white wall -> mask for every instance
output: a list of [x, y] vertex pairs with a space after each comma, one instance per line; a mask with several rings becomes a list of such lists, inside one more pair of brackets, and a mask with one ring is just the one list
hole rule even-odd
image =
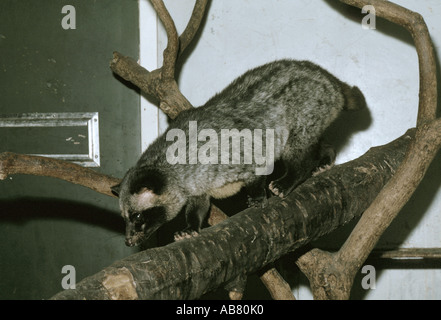
[[[280, 58], [307, 59], [321, 65], [346, 82], [358, 86], [364, 93], [368, 103], [371, 119], [370, 124], [353, 135], [338, 155], [337, 162], [342, 163], [360, 156], [373, 146], [382, 145], [400, 136], [409, 128], [415, 126], [418, 102], [418, 68], [416, 52], [411, 38], [404, 29], [382, 20], [377, 19], [377, 30], [364, 30], [361, 23], [363, 16], [360, 10], [348, 7], [335, 0], [280, 0], [276, 1], [260, 0], [213, 0], [209, 6], [206, 21], [191, 53], [187, 55], [179, 75], [179, 82], [182, 92], [195, 106], [200, 105], [217, 92], [221, 90], [236, 77], [252, 67]], [[441, 178], [440, 157], [438, 156], [418, 191], [381, 240], [379, 248], [412, 247], [441, 247], [441, 195], [440, 184]], [[377, 272], [377, 289], [362, 293], [360, 297], [368, 299], [441, 299], [441, 270], [425, 270], [392, 269]], [[396, 3], [420, 13], [428, 25], [437, 53], [441, 42], [441, 2], [437, 0], [395, 0]], [[166, 4], [175, 20], [178, 29], [181, 33], [191, 13], [194, 0], [167, 0]], [[161, 63], [162, 51], [166, 44], [165, 32], [159, 26], [157, 54], [155, 62]], [[302, 299], [312, 298], [308, 288], [302, 284], [295, 292]], [[142, 29], [143, 33], [156, 37], [156, 27], [154, 31]], [[163, 116], [159, 122], [159, 131], [167, 126]], [[141, 12], [141, 19], [152, 21], [152, 17]], [[148, 7], [146, 0], [139, 0]], [[148, 47], [157, 45], [149, 42]], [[153, 135], [146, 134], [152, 139]]]

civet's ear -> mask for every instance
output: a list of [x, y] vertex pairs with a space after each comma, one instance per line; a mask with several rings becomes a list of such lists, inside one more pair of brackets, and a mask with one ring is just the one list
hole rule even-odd
[[111, 189], [112, 193], [118, 197], [119, 197], [121, 186], [121, 184], [117, 184], [119, 185], [112, 186]]

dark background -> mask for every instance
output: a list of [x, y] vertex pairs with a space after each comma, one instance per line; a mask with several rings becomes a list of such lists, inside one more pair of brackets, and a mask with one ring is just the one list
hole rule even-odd
[[[82, 0], [69, 1], [59, 0], [0, 0], [0, 114], [22, 113], [99, 112], [101, 166], [94, 170], [120, 178], [140, 155], [139, 95], [137, 91], [113, 75], [109, 67], [113, 51], [119, 51], [138, 60], [139, 52], [138, 5], [137, 0], [102, 0], [98, 1]], [[17, 175], [0, 182], [0, 299], [47, 299], [62, 290], [62, 267], [69, 264], [76, 268], [76, 282], [99, 271], [113, 262], [129, 255], [137, 249], [128, 249], [124, 243], [124, 221], [119, 217], [118, 201], [85, 188], [52, 178]], [[79, 146], [65, 140], [77, 133], [68, 128], [44, 131], [40, 129], [20, 129], [20, 139], [24, 139], [19, 145], [14, 138], [15, 128], [2, 128], [0, 132], [0, 152], [9, 151], [33, 153], [34, 149], [43, 150], [47, 153], [82, 152], [74, 150]], [[64, 16], [61, 9], [68, 4], [76, 8], [76, 29], [63, 29], [61, 23]]]

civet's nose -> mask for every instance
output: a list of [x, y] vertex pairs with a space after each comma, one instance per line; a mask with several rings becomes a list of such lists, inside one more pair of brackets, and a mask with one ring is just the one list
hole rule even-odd
[[126, 220], [125, 238], [125, 244], [130, 247], [132, 247], [136, 245], [135, 241], [133, 241], [133, 236], [135, 235], [134, 226], [131, 222], [127, 222]]

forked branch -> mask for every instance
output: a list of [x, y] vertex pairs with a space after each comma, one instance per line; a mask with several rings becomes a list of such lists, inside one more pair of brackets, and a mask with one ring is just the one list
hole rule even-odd
[[423, 178], [430, 164], [441, 146], [441, 119], [436, 119], [437, 95], [436, 62], [432, 44], [427, 27], [422, 17], [418, 14], [388, 1], [378, 0], [340, 0], [341, 2], [361, 8], [366, 5], [374, 5], [377, 15], [406, 28], [413, 36], [419, 59], [420, 77], [420, 96], [416, 135], [407, 151], [405, 158], [395, 174], [364, 213], [362, 217], [341, 249], [337, 252], [332, 254], [316, 249], [311, 251], [300, 258], [297, 263], [310, 280], [315, 299], [348, 299], [355, 275], [377, 243], [380, 237], [410, 198]]
[[167, 46], [163, 53], [162, 80], [174, 80], [175, 68], [179, 47], [179, 40], [177, 31], [173, 20], [165, 6], [162, 0], [150, 0], [161, 21], [165, 28], [168, 40]]
[[417, 52], [419, 61], [420, 83], [418, 114], [417, 125], [435, 120], [436, 116], [437, 102], [437, 89], [436, 66], [436, 60], [430, 35], [426, 24], [423, 18], [420, 14], [398, 5], [392, 2], [384, 0], [339, 0], [339, 1], [355, 7], [362, 8], [367, 5], [371, 5], [375, 7], [376, 15], [405, 28], [412, 35]]
[[[384, 0], [340, 0], [341, 2], [361, 8], [366, 5], [374, 5], [377, 15], [405, 27], [413, 36], [418, 54], [420, 69], [420, 99], [416, 133], [404, 160], [394, 176], [371, 204], [346, 242], [339, 252], [332, 254], [317, 250], [312, 251], [299, 259], [298, 264], [309, 277], [316, 298], [325, 299], [337, 299], [348, 298], [355, 274], [374, 247], [379, 237], [395, 217], [417, 187], [433, 158], [441, 145], [441, 119], [435, 119], [437, 100], [437, 90], [435, 57], [429, 33], [423, 19], [419, 14]], [[164, 53], [164, 66], [151, 72], [141, 67], [132, 59], [115, 52], [111, 65], [112, 70], [121, 77], [131, 82], [147, 93], [157, 98], [160, 102], [160, 108], [173, 119], [182, 111], [192, 107], [190, 103], [181, 93], [174, 78], [176, 61], [194, 37], [203, 18], [207, 0], [197, 0], [190, 21], [179, 39], [173, 21], [161, 0], [151, 0], [166, 30], [169, 42]], [[61, 161], [52, 159], [6, 153], [1, 153], [0, 158], [0, 179], [4, 179], [9, 175], [21, 173], [55, 177], [88, 187], [98, 192], [110, 195], [110, 186], [118, 183], [119, 179], [102, 175], [91, 170]], [[226, 218], [219, 209], [213, 208], [210, 223], [214, 225]], [[280, 256], [280, 248], [276, 247], [268, 255]], [[276, 216], [274, 210], [269, 209], [262, 217]], [[312, 224], [307, 230], [315, 236]], [[292, 199], [292, 209], [299, 203]], [[288, 228], [282, 239], [290, 233]], [[289, 286], [285, 289], [289, 294]], [[266, 259], [261, 263], [266, 265]]]
[[179, 39], [180, 46], [179, 47], [178, 57], [182, 55], [182, 54], [188, 46], [195, 36], [199, 28], [204, 16], [207, 3], [207, 0], [197, 0], [194, 7], [191, 17], [185, 29]]
[[[162, 0], [151, 0], [154, 7], [167, 32], [168, 42], [167, 47], [164, 52], [164, 62], [162, 67], [151, 72], [140, 66], [136, 61], [117, 52], [114, 53], [114, 57], [111, 63], [111, 68], [115, 73], [139, 87], [143, 91], [159, 99], [161, 108], [170, 118], [174, 118], [182, 111], [192, 107], [186, 98], [180, 92], [174, 78], [174, 73], [177, 59], [188, 46], [196, 34], [204, 15], [207, 0], [197, 0], [190, 20], [182, 35], [178, 39], [176, 27]], [[0, 155], [0, 179], [4, 179], [8, 176], [16, 174], [29, 174], [54, 177], [87, 187], [96, 191], [113, 197], [110, 187], [119, 183], [120, 180], [77, 165], [54, 159], [5, 152]], [[280, 288], [273, 283], [282, 283], [276, 270], [272, 270], [272, 272], [262, 276], [262, 281], [267, 284], [272, 296], [290, 299], [294, 297], [286, 285]], [[218, 207], [212, 206], [209, 223], [214, 225], [228, 218]]]
[[110, 66], [112, 71], [124, 79], [132, 83], [148, 94], [158, 99], [160, 102], [159, 106], [161, 110], [173, 119], [184, 110], [192, 108], [191, 104], [180, 91], [174, 77], [175, 73], [176, 61], [188, 46], [196, 34], [199, 27], [204, 16], [207, 0], [197, 0], [194, 7], [192, 15], [182, 35], [178, 38], [176, 27], [171, 17], [162, 0], [151, 0], [152, 3], [158, 15], [166, 30], [168, 41], [167, 46], [163, 54], [163, 67], [150, 72], [138, 64], [134, 60], [115, 51]]
[[[111, 64], [111, 69], [125, 79], [132, 82], [144, 91], [158, 98], [160, 102], [159, 108], [173, 119], [181, 112], [192, 107], [188, 101], [179, 90], [174, 77], [176, 62], [178, 58], [188, 46], [196, 34], [202, 20], [204, 16], [207, 0], [197, 0], [194, 7], [191, 17], [183, 33], [179, 39], [173, 20], [165, 6], [162, 0], [151, 0], [152, 4], [165, 28], [167, 34], [168, 42], [167, 47], [164, 51], [163, 56], [163, 67], [150, 73], [128, 57], [124, 57], [117, 53], [114, 53], [114, 58]], [[276, 287], [274, 283], [283, 283], [280, 276], [276, 270], [272, 269], [261, 277], [262, 280], [272, 295], [277, 297], [294, 298], [288, 286]], [[209, 223], [213, 225], [224, 220], [228, 217], [219, 209], [213, 206], [210, 214]], [[234, 288], [240, 292], [234, 292], [234, 297], [241, 297], [241, 291], [245, 288]]]

